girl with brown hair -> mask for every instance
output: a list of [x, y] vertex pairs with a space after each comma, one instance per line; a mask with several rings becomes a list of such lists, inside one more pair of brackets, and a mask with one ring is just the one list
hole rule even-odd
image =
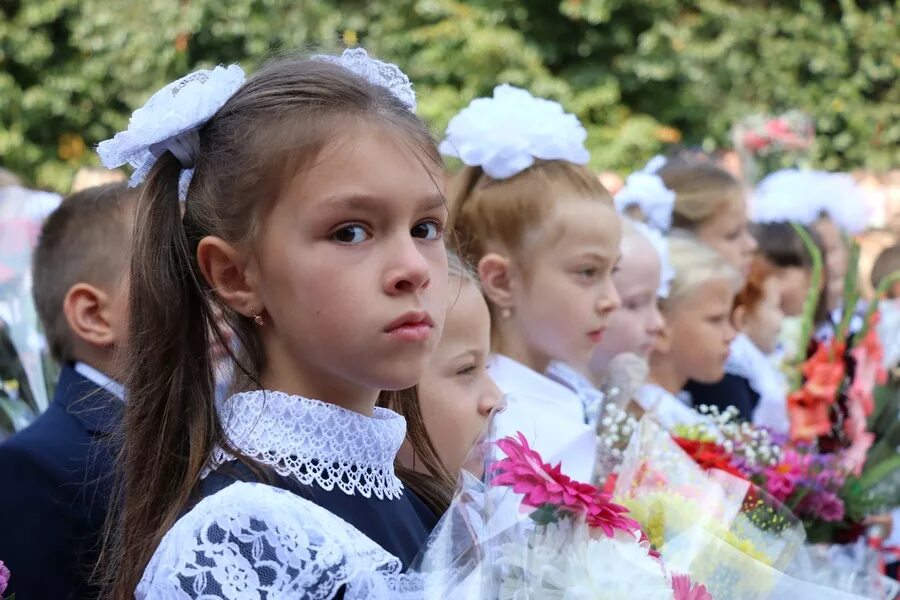
[[[130, 293], [130, 331], [120, 513], [107, 549], [108, 598], [124, 598], [391, 597], [398, 574], [419, 551], [437, 517], [398, 479], [393, 462], [407, 430], [402, 416], [375, 405], [383, 391], [408, 389], [419, 380], [440, 335], [447, 303], [447, 258], [442, 236], [447, 215], [441, 188], [443, 162], [425, 125], [412, 113], [415, 103], [409, 79], [396, 67], [370, 58], [358, 48], [339, 57], [276, 60], [245, 81], [238, 66], [194, 73], [162, 89], [132, 117], [128, 130], [99, 146], [106, 166], [135, 165], [134, 184], [146, 177], [138, 209]], [[243, 355], [234, 367], [249, 384], [216, 406], [211, 335], [224, 340], [218, 310], [236, 334]]]

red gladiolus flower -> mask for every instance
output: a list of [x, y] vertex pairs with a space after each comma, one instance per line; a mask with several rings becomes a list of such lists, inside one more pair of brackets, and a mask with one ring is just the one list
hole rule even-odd
[[704, 470], [714, 469], [719, 469], [741, 478], [743, 478], [742, 473], [732, 464], [730, 455], [720, 446], [713, 442], [696, 440], [691, 440], [679, 437], [673, 436], [674, 441]]
[[823, 402], [821, 397], [816, 397], [809, 394], [805, 387], [792, 393], [788, 397], [788, 413], [790, 424], [790, 437], [792, 441], [811, 440], [829, 433], [832, 427], [830, 417], [831, 402]]
[[844, 348], [843, 344], [824, 344], [819, 345], [814, 354], [803, 364], [803, 373], [806, 379], [804, 386], [810, 396], [825, 401], [830, 405], [835, 401], [839, 389], [846, 374], [844, 362], [839, 358], [843, 356]]

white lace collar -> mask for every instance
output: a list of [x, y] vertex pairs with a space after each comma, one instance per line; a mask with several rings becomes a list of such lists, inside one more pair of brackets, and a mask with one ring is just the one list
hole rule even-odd
[[[348, 495], [394, 499], [402, 495], [403, 485], [394, 472], [394, 460], [406, 434], [406, 420], [400, 415], [387, 409], [376, 407], [373, 415], [369, 417], [331, 404], [275, 391], [252, 391], [233, 395], [221, 404], [219, 412], [225, 432], [234, 447], [263, 464], [271, 467], [280, 475], [293, 477], [305, 485], [316, 484], [330, 491], [336, 486]], [[216, 448], [202, 477], [235, 457], [221, 448]]]

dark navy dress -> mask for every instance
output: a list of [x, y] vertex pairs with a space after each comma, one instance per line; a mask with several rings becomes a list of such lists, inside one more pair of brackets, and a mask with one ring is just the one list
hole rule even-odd
[[213, 494], [238, 481], [263, 483], [292, 492], [326, 509], [351, 524], [368, 537], [400, 560], [406, 570], [424, 544], [439, 518], [410, 490], [405, 488], [400, 498], [392, 499], [365, 498], [361, 495], [348, 495], [336, 487], [328, 491], [315, 484], [303, 485], [293, 478], [268, 471], [263, 478], [257, 477], [245, 464], [234, 461], [223, 465], [202, 480], [198, 488], [196, 501]]

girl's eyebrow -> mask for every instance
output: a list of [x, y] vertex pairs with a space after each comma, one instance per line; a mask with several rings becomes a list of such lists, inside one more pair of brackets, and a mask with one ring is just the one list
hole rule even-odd
[[[325, 198], [322, 203], [331, 208], [353, 210], [364, 210], [378, 204], [383, 202], [384, 198], [377, 195], [361, 193], [341, 194], [339, 193]], [[445, 198], [440, 193], [435, 193], [418, 199], [416, 202], [421, 210], [426, 211], [442, 208], [446, 206]]]

